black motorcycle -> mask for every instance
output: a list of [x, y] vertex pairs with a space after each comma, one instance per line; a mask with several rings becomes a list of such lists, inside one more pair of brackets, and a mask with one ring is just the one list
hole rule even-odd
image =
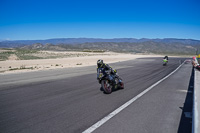
[[[113, 90], [120, 89], [124, 89], [124, 84], [122, 80], [122, 79], [117, 78], [115, 75], [110, 74], [110, 70], [107, 70], [107, 71], [103, 68], [98, 68], [97, 74], [97, 78], [99, 82], [101, 85], [101, 87], [104, 92], [104, 93], [108, 94], [112, 93]], [[112, 80], [109, 79], [114, 78], [114, 82], [115, 81], [114, 83]]]

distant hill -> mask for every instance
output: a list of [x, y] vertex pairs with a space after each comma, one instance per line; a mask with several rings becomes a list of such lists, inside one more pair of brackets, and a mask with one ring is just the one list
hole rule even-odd
[[47, 44], [47, 43], [56, 45], [59, 44], [81, 44], [86, 43], [103, 42], [117, 42], [115, 43], [122, 42], [136, 43], [141, 42], [147, 42], [151, 41], [154, 42], [167, 43], [165, 44], [174, 43], [180, 43], [190, 45], [198, 45], [200, 44], [200, 40], [186, 39], [177, 39], [173, 38], [157, 39], [150, 39], [144, 38], [140, 39], [130, 38], [118, 38], [110, 39], [92, 38], [59, 38], [55, 39], [39, 40], [26, 40], [8, 41], [1, 41], [0, 43], [0, 47], [19, 47], [27, 45], [30, 45], [38, 43], [43, 44]]
[[186, 39], [177, 39], [173, 38], [159, 39], [150, 39], [144, 38], [140, 39], [128, 38], [103, 39], [93, 38], [58, 38], [58, 39], [36, 40], [28, 40], [8, 41], [4, 41], [0, 42], [0, 47], [9, 48], [17, 48], [28, 49], [49, 50], [55, 50], [59, 51], [72, 50], [77, 50], [81, 51], [86, 50], [99, 50], [108, 51], [123, 52], [142, 53], [146, 53], [167, 54], [187, 54], [187, 55], [191, 54], [191, 55], [196, 53], [197, 49], [199, 49], [200, 47], [200, 40]]

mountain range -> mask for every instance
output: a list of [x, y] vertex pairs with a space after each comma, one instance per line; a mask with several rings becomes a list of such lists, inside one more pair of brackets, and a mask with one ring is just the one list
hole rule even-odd
[[3, 48], [20, 48], [29, 49], [50, 50], [57, 50], [61, 51], [68, 50], [80, 50], [82, 51], [86, 49], [93, 50], [113, 51], [118, 52], [123, 52], [144, 53], [150, 53], [177, 54], [195, 54], [200, 47], [200, 40], [186, 39], [167, 38], [163, 39], [152, 39], [144, 38], [140, 39], [130, 38], [116, 38], [112, 39], [90, 38], [56, 38], [58, 39], [37, 40], [28, 40], [6, 41], [1, 41], [0, 43], [0, 47]]

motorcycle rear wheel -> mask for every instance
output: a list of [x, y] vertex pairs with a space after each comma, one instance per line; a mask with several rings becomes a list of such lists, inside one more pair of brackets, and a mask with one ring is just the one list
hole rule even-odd
[[120, 84], [120, 89], [124, 89], [124, 83], [122, 81]]

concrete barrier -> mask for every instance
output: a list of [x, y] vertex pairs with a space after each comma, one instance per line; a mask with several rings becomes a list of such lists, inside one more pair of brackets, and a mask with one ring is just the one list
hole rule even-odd
[[192, 125], [192, 133], [200, 133], [200, 71], [195, 69], [194, 74], [195, 78], [194, 76], [194, 89], [193, 93], [194, 91], [193, 96], [193, 115], [192, 122], [193, 120]]

